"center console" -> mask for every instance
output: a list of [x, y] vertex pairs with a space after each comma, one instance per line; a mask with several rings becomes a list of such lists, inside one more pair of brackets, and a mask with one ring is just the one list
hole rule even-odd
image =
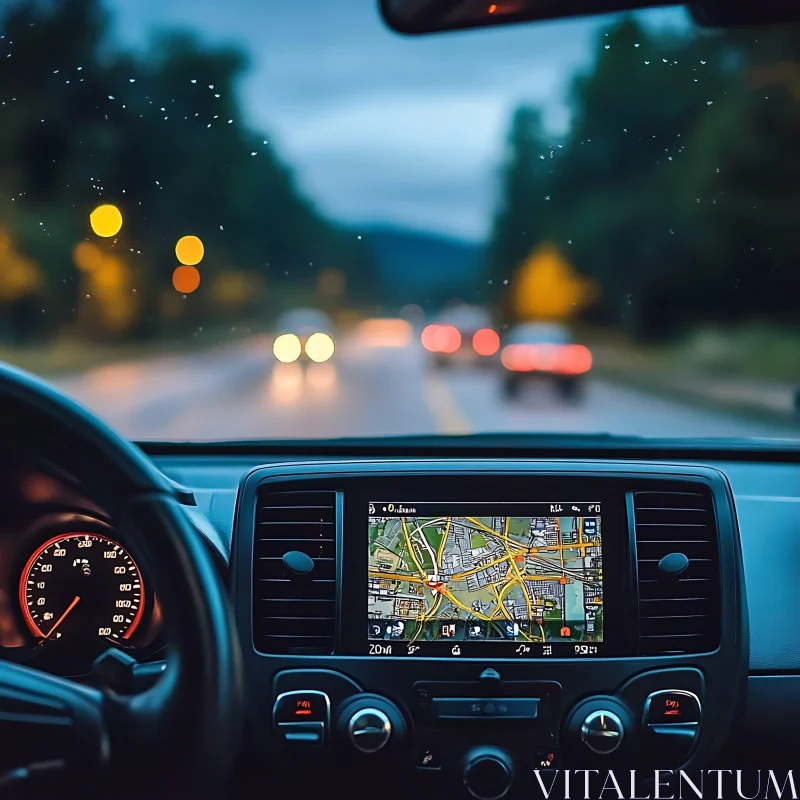
[[430, 791], [489, 799], [529, 792], [556, 769], [671, 768], [707, 765], [733, 722], [746, 681], [748, 646], [738, 534], [730, 489], [722, 472], [707, 468], [585, 462], [371, 461], [287, 465], [259, 468], [244, 478], [237, 502], [232, 569], [235, 607], [252, 696], [250, 747], [254, 762], [290, 787], [301, 762], [304, 784], [378, 780], [384, 794]]

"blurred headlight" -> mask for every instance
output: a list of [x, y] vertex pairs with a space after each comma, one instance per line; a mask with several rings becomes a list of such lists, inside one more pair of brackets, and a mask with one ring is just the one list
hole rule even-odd
[[287, 334], [279, 335], [275, 340], [273, 346], [273, 352], [277, 360], [283, 363], [290, 363], [295, 361], [300, 357], [302, 350], [302, 346], [298, 337], [294, 334]]
[[311, 335], [305, 344], [305, 354], [313, 361], [319, 363], [325, 362], [331, 358], [335, 349], [334, 340], [327, 334], [318, 332]]

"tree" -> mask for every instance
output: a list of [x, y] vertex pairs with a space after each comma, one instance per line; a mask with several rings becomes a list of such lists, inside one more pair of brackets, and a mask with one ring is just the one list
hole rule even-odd
[[[504, 182], [497, 224], [490, 249], [520, 264], [519, 222], [534, 215], [539, 223], [528, 248], [548, 239], [560, 246], [581, 274], [594, 278], [601, 285], [603, 319], [637, 337], [666, 337], [703, 322], [740, 320], [746, 314], [768, 319], [788, 319], [795, 310], [800, 278], [794, 262], [800, 249], [800, 202], [795, 191], [800, 177], [800, 156], [795, 145], [800, 137], [800, 72], [796, 68], [800, 44], [796, 30], [765, 32], [674, 32], [650, 29], [631, 17], [600, 31], [591, 68], [574, 79], [571, 96], [572, 118], [568, 133], [553, 153], [553, 169], [535, 179], [527, 158], [511, 158]], [[534, 205], [539, 194], [550, 196], [548, 214]], [[512, 140], [518, 135], [518, 118], [511, 124]]]
[[508, 155], [502, 174], [502, 195], [494, 222], [487, 256], [489, 274], [503, 307], [504, 317], [510, 310], [502, 287], [509, 283], [514, 272], [536, 243], [548, 235], [550, 216], [550, 188], [553, 178], [553, 147], [547, 145], [540, 112], [531, 107], [520, 107], [513, 116], [507, 142]]
[[[26, 0], [13, 6], [0, 21], [0, 103], [0, 225], [9, 230], [20, 253], [34, 264], [42, 277], [44, 314], [25, 323], [53, 332], [89, 318], [93, 336], [153, 336], [167, 328], [183, 330], [229, 318], [243, 304], [230, 300], [241, 285], [253, 290], [251, 309], [263, 317], [271, 311], [267, 299], [284, 291], [311, 303], [320, 271], [334, 265], [355, 289], [349, 299], [360, 299], [371, 287], [369, 254], [353, 237], [323, 216], [299, 190], [290, 171], [270, 145], [268, 135], [247, 126], [237, 87], [247, 67], [247, 57], [235, 48], [207, 46], [186, 33], [171, 32], [156, 38], [147, 52], [122, 52], [111, 38], [101, 0]], [[200, 235], [205, 245], [200, 288], [185, 302], [178, 302], [172, 284], [177, 239], [188, 234]], [[117, 236], [99, 243], [87, 227], [93, 207], [109, 202], [121, 208], [125, 224]], [[75, 246], [86, 239], [103, 248], [107, 270], [81, 274], [71, 259]]]

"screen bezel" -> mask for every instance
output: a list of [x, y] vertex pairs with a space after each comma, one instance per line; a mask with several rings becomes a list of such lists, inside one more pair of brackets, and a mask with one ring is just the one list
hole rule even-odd
[[[506, 475], [499, 481], [496, 473], [482, 475], [455, 475], [441, 474], [425, 476], [400, 475], [361, 479], [350, 486], [344, 497], [340, 597], [340, 625], [337, 653], [382, 658], [446, 658], [498, 660], [622, 657], [636, 655], [636, 625], [629, 624], [637, 619], [635, 559], [631, 544], [625, 493], [601, 477]], [[398, 646], [376, 652], [367, 636], [367, 599], [369, 502], [395, 496], [399, 502], [469, 503], [480, 502], [495, 504], [544, 502], [565, 504], [580, 501], [601, 503], [604, 586], [604, 641], [595, 643], [596, 653], [590, 647], [578, 652], [571, 643], [571, 650], [559, 643], [545, 656], [542, 647], [532, 647], [529, 652], [518, 652], [519, 642], [460, 642], [460, 653], [453, 656], [449, 642], [429, 642], [410, 655], [405, 641], [396, 641]]]

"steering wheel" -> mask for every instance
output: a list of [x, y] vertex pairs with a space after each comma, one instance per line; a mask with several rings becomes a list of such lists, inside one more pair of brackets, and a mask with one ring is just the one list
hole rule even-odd
[[21, 665], [0, 661], [0, 795], [17, 786], [56, 787], [60, 797], [72, 786], [90, 790], [111, 787], [114, 796], [137, 791], [179, 790], [179, 796], [220, 796], [226, 789], [237, 753], [243, 717], [243, 685], [241, 655], [230, 605], [210, 554], [179, 505], [165, 476], [137, 449], [77, 404], [35, 377], [11, 367], [0, 365], [0, 457], [8, 464], [21, 454], [36, 453], [80, 479], [109, 515], [158, 588], [169, 644], [167, 667], [158, 682], [145, 692], [129, 696], [80, 684]]

